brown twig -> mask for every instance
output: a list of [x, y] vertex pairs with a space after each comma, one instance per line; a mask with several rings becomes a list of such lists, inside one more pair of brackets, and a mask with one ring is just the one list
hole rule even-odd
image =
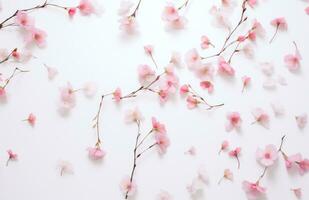
[[22, 70], [16, 67], [13, 72], [8, 79], [7, 78], [3, 86], [0, 86], [2, 89], [5, 89], [12, 79], [16, 76], [18, 72], [21, 73], [29, 72], [30, 71]]

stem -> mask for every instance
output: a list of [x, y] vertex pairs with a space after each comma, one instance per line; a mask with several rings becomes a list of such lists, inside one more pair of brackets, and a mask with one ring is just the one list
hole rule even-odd
[[232, 53], [228, 61], [229, 65], [231, 63], [232, 59], [235, 54], [235, 53], [239, 52], [238, 47], [240, 46], [241, 42], [238, 42], [237, 46], [236, 44], [236, 47]]
[[238, 164], [238, 169], [240, 169], [240, 161], [237, 155], [235, 156]]
[[22, 70], [16, 67], [13, 72], [10, 76], [6, 81], [4, 85], [2, 86], [0, 86], [2, 89], [5, 89], [10, 82], [11, 80], [16, 74], [18, 71], [19, 73], [30, 72], [28, 71]]
[[149, 146], [149, 147], [145, 149], [140, 153], [137, 155], [137, 159], [138, 158], [143, 154], [154, 147], [155, 145], [156, 147], [157, 143], [155, 143]]
[[17, 51], [17, 48], [13, 49], [7, 57], [0, 61], [0, 65], [1, 64], [9, 60], [10, 57], [12, 56], [13, 52]]
[[131, 15], [128, 17], [136, 17], [137, 12], [140, 6], [142, 0], [139, 0], [139, 1], [135, 9]]
[[146, 140], [149, 135], [151, 135], [152, 132], [153, 134], [153, 129], [152, 129], [146, 134], [148, 135], [145, 135], [137, 146], [137, 148], [141, 146], [144, 141]]
[[225, 177], [221, 177], [219, 181], [218, 180], [218, 185], [220, 185], [220, 184], [224, 178]]
[[285, 134], [281, 139], [281, 142], [279, 147], [278, 152], [281, 152], [282, 151], [282, 147], [284, 142], [284, 140], [286, 136]]
[[178, 6], [178, 10], [181, 10], [182, 8], [187, 6], [189, 2], [189, 0], [186, 0], [179, 8]]
[[277, 26], [274, 34], [269, 42], [271, 44], [273, 41], [278, 32], [279, 26], [278, 24]]
[[152, 54], [150, 54], [150, 56], [156, 68], [157, 70], [158, 68], [158, 66]]
[[260, 180], [264, 177], [268, 168], [266, 167], [265, 167], [262, 173], [256, 182], [258, 184]]
[[6, 166], [7, 168], [11, 159], [9, 157], [6, 162]]

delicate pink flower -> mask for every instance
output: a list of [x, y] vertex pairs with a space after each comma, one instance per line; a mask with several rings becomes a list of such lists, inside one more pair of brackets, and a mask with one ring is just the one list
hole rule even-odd
[[186, 26], [187, 22], [187, 20], [184, 16], [180, 16], [178, 19], [171, 21], [167, 23], [167, 26], [174, 29], [182, 29]]
[[158, 93], [159, 97], [161, 103], [165, 103], [168, 99], [169, 95], [169, 93], [168, 89], [160, 89]]
[[305, 10], [306, 14], [309, 15], [309, 8], [308, 6]]
[[90, 159], [95, 160], [100, 160], [107, 154], [98, 146], [94, 147], [89, 147], [88, 150], [88, 155]]
[[192, 146], [184, 153], [186, 154], [190, 154], [188, 155], [195, 156], [196, 154], [196, 148], [193, 146]]
[[267, 145], [264, 150], [258, 148], [256, 152], [256, 157], [259, 163], [265, 167], [269, 167], [273, 165], [277, 159], [278, 157], [278, 153], [276, 147], [273, 145]]
[[276, 103], [271, 103], [271, 106], [273, 111], [275, 115], [276, 116], [280, 116], [284, 115], [285, 111], [284, 107], [280, 104]]
[[262, 72], [267, 76], [272, 76], [274, 73], [274, 67], [272, 63], [266, 62], [264, 62], [260, 64], [262, 69]]
[[291, 54], [289, 54], [284, 57], [284, 61], [290, 71], [295, 71], [299, 69], [300, 67], [300, 63], [301, 57], [296, 53], [295, 55]]
[[258, 1], [259, 0], [249, 0], [247, 1], [249, 6], [253, 8], [257, 5]]
[[297, 162], [299, 169], [299, 173], [302, 175], [306, 173], [309, 169], [309, 159], [305, 159], [301, 160], [298, 164]]
[[141, 113], [138, 108], [136, 108], [132, 110], [128, 110], [126, 113], [125, 117], [125, 121], [128, 123], [137, 122], [143, 120], [143, 117]]
[[254, 57], [254, 51], [253, 47], [251, 43], [247, 43], [249, 44], [245, 44], [241, 50], [246, 57], [246, 58], [251, 59], [255, 58]]
[[188, 96], [186, 100], [187, 102], [187, 107], [190, 109], [196, 108], [200, 102], [195, 98], [194, 97], [190, 95], [191, 96]]
[[309, 169], [309, 159], [303, 159], [301, 154], [298, 153], [290, 156], [288, 156], [284, 155], [285, 162], [287, 169], [291, 169], [294, 166], [296, 166], [300, 174], [300, 175], [304, 175]]
[[53, 80], [58, 74], [58, 70], [57, 69], [52, 67], [46, 66], [47, 71], [48, 75], [48, 79], [51, 80]]
[[76, 14], [76, 8], [69, 8], [68, 10], [68, 14], [71, 18], [72, 17]]
[[271, 21], [271, 25], [272, 25], [278, 28], [278, 29], [285, 30], [288, 28], [287, 23], [284, 17], [278, 17], [280, 18], [276, 18]]
[[201, 36], [201, 47], [202, 49], [206, 49], [210, 46], [213, 46], [208, 37], [206, 36]]
[[239, 42], [243, 42], [247, 39], [246, 36], [241, 36], [243, 35], [239, 36], [238, 35], [237, 41]]
[[22, 52], [18, 51], [18, 49], [17, 48], [13, 50], [11, 55], [13, 59], [17, 62], [25, 63], [29, 61], [32, 57], [32, 55], [30, 51], [23, 50], [25, 51]]
[[189, 85], [187, 84], [185, 84], [181, 86], [180, 89], [180, 94], [183, 95], [187, 94], [189, 91]]
[[294, 188], [296, 189], [291, 189], [291, 190], [298, 199], [301, 199], [302, 195], [302, 189], [300, 188]]
[[34, 126], [36, 122], [36, 116], [32, 113], [31, 112], [26, 120], [31, 126]]
[[243, 181], [242, 186], [242, 187], [246, 194], [249, 200], [250, 199], [256, 199], [261, 197], [262, 196], [266, 193], [266, 188], [260, 186], [258, 181], [257, 183], [252, 183], [247, 181]]
[[172, 52], [171, 58], [170, 59], [170, 63], [171, 63], [176, 66], [180, 67], [182, 63], [181, 58], [181, 56], [179, 52]]
[[113, 98], [116, 102], [120, 102], [120, 101], [122, 97], [122, 93], [120, 88], [117, 88], [113, 93]]
[[230, 29], [231, 27], [231, 23], [227, 14], [228, 12], [227, 13], [226, 9], [219, 8], [215, 6], [213, 6], [210, 10], [210, 14], [214, 16], [213, 23], [214, 25], [220, 28]]
[[239, 113], [237, 112], [229, 112], [231, 113], [227, 113], [226, 117], [228, 121], [226, 124], [226, 131], [230, 132], [231, 131], [234, 129], [238, 130], [238, 128], [239, 130], [242, 122], [242, 120]]
[[133, 2], [129, 1], [121, 1], [120, 6], [120, 8], [118, 10], [118, 15], [123, 16], [128, 14], [133, 6], [134, 5]]
[[156, 120], [156, 118], [154, 117], [152, 117], [152, 128], [155, 132], [165, 134], [166, 132], [166, 130], [165, 125]]
[[256, 121], [253, 123], [257, 122], [264, 126], [266, 128], [268, 128], [269, 124], [269, 116], [264, 110], [260, 108], [257, 108], [253, 110], [252, 113]]
[[128, 16], [130, 17], [125, 16], [123, 17], [119, 20], [120, 24], [120, 27], [119, 28], [125, 32], [129, 34], [134, 34], [132, 33], [136, 32], [137, 24], [135, 17]]
[[218, 72], [222, 75], [230, 76], [234, 76], [235, 72], [233, 68], [231, 67], [229, 63], [228, 63], [221, 57], [220, 56], [218, 63]]
[[219, 153], [219, 154], [223, 151], [227, 150], [229, 146], [229, 142], [226, 140], [224, 140], [221, 145], [221, 147]]
[[60, 170], [60, 175], [63, 176], [65, 174], [73, 174], [74, 171], [73, 166], [69, 161], [67, 161], [63, 160], [59, 162], [59, 166], [58, 166]]
[[169, 4], [166, 6], [165, 7], [162, 14], [162, 19], [169, 22], [174, 21], [178, 19], [179, 19], [180, 15], [179, 17], [178, 9], [173, 6], [175, 5], [171, 4]]
[[155, 136], [155, 140], [158, 147], [159, 152], [160, 154], [164, 154], [169, 146], [170, 145], [170, 141], [166, 134], [161, 133], [157, 133]]
[[93, 4], [90, 0], [81, 0], [78, 6], [77, 7], [83, 15], [88, 15], [92, 14], [96, 12], [95, 8]]
[[140, 81], [143, 82], [147, 82], [152, 81], [155, 75], [155, 71], [153, 69], [152, 70], [150, 66], [146, 65], [140, 65], [138, 68], [138, 76]]
[[244, 91], [244, 89], [248, 86], [251, 81], [251, 78], [247, 76], [243, 76], [242, 79], [243, 86], [242, 91]]
[[16, 15], [15, 22], [18, 25], [24, 28], [29, 27], [33, 27], [34, 25], [34, 19], [30, 17], [29, 17], [27, 13], [22, 11], [18, 11]]
[[232, 157], [236, 158], [238, 165], [238, 170], [240, 168], [240, 164], [239, 157], [241, 150], [241, 149], [242, 148], [239, 147], [235, 148], [236, 149], [230, 151], [229, 154], [230, 157]]
[[224, 176], [223, 177], [228, 180], [233, 181], [233, 172], [229, 169], [225, 169], [224, 172]]
[[208, 181], [208, 177], [205, 169], [203, 168], [205, 167], [200, 167], [197, 174], [197, 177], [193, 179], [192, 183], [189, 185], [187, 187], [188, 192], [193, 196], [197, 194], [200, 191], [202, 191], [206, 183], [207, 185]]
[[7, 150], [8, 155], [9, 157], [6, 163], [6, 165], [7, 167], [10, 161], [16, 161], [18, 158], [18, 154], [14, 153], [13, 151], [9, 149], [10, 150]]
[[74, 107], [76, 103], [76, 96], [73, 88], [71, 84], [69, 83], [68, 82], [66, 86], [61, 88], [60, 91], [60, 97], [61, 105], [63, 108], [70, 109]]
[[215, 71], [211, 63], [204, 63], [198, 66], [194, 69], [195, 74], [198, 78], [203, 80], [208, 79], [212, 79], [214, 74], [214, 70]]
[[204, 81], [200, 82], [200, 87], [203, 89], [207, 89], [208, 91], [208, 93], [212, 93], [214, 89], [214, 88], [213, 84], [209, 81]]
[[6, 97], [6, 93], [5, 88], [4, 88], [0, 86], [0, 99], [2, 99]]
[[155, 48], [151, 45], [146, 45], [145, 47], [144, 45], [144, 50], [147, 55], [152, 55], [153, 53], [153, 49]]
[[156, 199], [159, 200], [172, 200], [172, 196], [166, 191], [163, 190], [158, 194]]
[[252, 31], [253, 29], [254, 36], [251, 35], [250, 37], [250, 32], [249, 34], [249, 38], [252, 39], [254, 39], [251, 37], [257, 36], [261, 37], [259, 38], [264, 38], [265, 36], [266, 31], [265, 30], [261, 23], [255, 19], [253, 22]]
[[44, 47], [46, 44], [46, 39], [47, 35], [45, 31], [38, 29], [34, 27], [29, 27], [28, 29], [27, 27], [26, 43], [31, 44], [29, 43], [34, 43], [38, 46], [40, 47]]
[[85, 95], [85, 96], [89, 97], [93, 97], [95, 95], [97, 91], [97, 85], [95, 83], [91, 82], [86, 82], [88, 83], [85, 83], [82, 89]]
[[131, 181], [130, 179], [131, 178], [127, 176], [123, 178], [120, 184], [120, 188], [123, 194], [128, 196], [132, 196], [136, 193], [137, 189], [137, 185], [136, 185], [135, 181]]
[[300, 129], [302, 129], [306, 126], [307, 122], [307, 118], [308, 118], [306, 113], [304, 113], [300, 115], [295, 117], [297, 124]]
[[201, 58], [196, 49], [192, 49], [186, 53], [185, 57], [185, 61], [187, 65], [189, 68], [190, 69], [195, 69], [201, 66], [202, 65]]

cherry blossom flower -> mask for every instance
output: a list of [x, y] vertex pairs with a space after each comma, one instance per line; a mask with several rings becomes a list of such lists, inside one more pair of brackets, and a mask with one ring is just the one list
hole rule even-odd
[[14, 61], [22, 63], [26, 63], [27, 62], [33, 57], [31, 52], [26, 50], [25, 50], [22, 52], [18, 51], [17, 47], [16, 49], [13, 50], [11, 54], [11, 55], [14, 60]]
[[229, 12], [225, 9], [219, 8], [215, 6], [213, 6], [210, 10], [210, 14], [214, 17], [212, 22], [216, 27], [221, 28], [230, 29], [231, 27], [231, 23], [227, 14]]
[[155, 71], [153, 69], [152, 70], [150, 66], [146, 65], [140, 65], [138, 68], [138, 76], [140, 81], [143, 82], [148, 82], [153, 80], [155, 75]]
[[68, 14], [71, 18], [72, 17], [76, 14], [76, 10], [78, 9], [75, 8], [69, 8], [68, 10]]
[[276, 147], [273, 145], [267, 145], [264, 150], [258, 148], [256, 152], [256, 157], [259, 163], [265, 167], [269, 167], [273, 165], [277, 159], [278, 157], [278, 153]]
[[308, 6], [305, 10], [306, 14], [309, 15], [309, 8]]
[[35, 26], [34, 25], [34, 20], [31, 16], [30, 18], [27, 13], [22, 11], [18, 11], [16, 15], [15, 22], [18, 25], [24, 28], [31, 27]]
[[78, 6], [77, 7], [82, 14], [85, 15], [89, 15], [95, 13], [96, 11], [95, 7], [91, 1], [92, 0], [81, 0]]
[[201, 66], [202, 65], [201, 58], [196, 49], [192, 49], [188, 51], [185, 56], [185, 61], [189, 69], [195, 69]]
[[235, 148], [236, 149], [230, 151], [229, 154], [230, 157], [232, 157], [236, 158], [238, 165], [238, 170], [240, 168], [240, 164], [239, 157], [241, 150], [241, 149], [242, 148], [239, 147]]
[[122, 93], [120, 88], [117, 88], [113, 93], [113, 98], [116, 102], [120, 102], [120, 101], [122, 97]]
[[253, 8], [258, 4], [258, 0], [249, 0], [247, 1], [249, 6]]
[[155, 140], [158, 147], [159, 152], [160, 154], [164, 154], [169, 146], [170, 146], [170, 141], [166, 134], [160, 133], [158, 132], [155, 136]]
[[123, 16], [128, 14], [132, 8], [134, 4], [132, 3], [134, 2], [128, 1], [121, 1], [120, 6], [118, 10], [118, 15]]
[[276, 18], [271, 21], [271, 25], [275, 26], [276, 28], [275, 32], [273, 36], [270, 41], [270, 43], [272, 42], [277, 34], [278, 30], [287, 30], [288, 26], [287, 27], [287, 23], [284, 17], [278, 17], [280, 18]]
[[225, 125], [226, 131], [230, 132], [234, 129], [239, 130], [242, 122], [242, 120], [239, 113], [237, 112], [228, 112], [226, 116], [227, 120], [226, 127]]
[[181, 86], [180, 89], [180, 94], [183, 95], [187, 94], [189, 91], [189, 86], [186, 84], [185, 84]]
[[186, 100], [187, 102], [187, 107], [190, 109], [196, 108], [200, 102], [199, 100], [190, 95], [189, 95]]
[[165, 88], [166, 89], [160, 89], [158, 94], [159, 96], [160, 103], [165, 103], [168, 99], [169, 95], [169, 91]]
[[166, 5], [163, 11], [162, 15], [162, 19], [166, 21], [173, 21], [178, 19], [180, 15], [179, 16], [178, 10], [174, 5], [170, 3], [171, 4]]
[[271, 103], [271, 106], [275, 115], [276, 116], [280, 116], [284, 115], [285, 111], [284, 107], [280, 104], [276, 103]]
[[301, 129], [305, 128], [305, 127], [307, 123], [307, 118], [308, 118], [306, 113], [304, 113], [295, 117], [297, 124], [297, 126]]
[[251, 59], [255, 58], [254, 57], [254, 51], [253, 47], [251, 43], [247, 43], [249, 44], [245, 44], [241, 50], [246, 57], [246, 58]]
[[220, 150], [218, 154], [219, 154], [223, 151], [227, 150], [229, 146], [229, 142], [226, 140], [224, 140], [221, 144]]
[[193, 146], [192, 146], [184, 153], [192, 156], [195, 156], [196, 154], [196, 148]]
[[235, 72], [234, 70], [229, 63], [227, 63], [221, 56], [218, 61], [218, 70], [219, 74], [229, 76], [234, 76]]
[[283, 153], [285, 161], [286, 168], [288, 169], [292, 169], [294, 165], [297, 169], [300, 174], [300, 175], [304, 175], [309, 169], [309, 159], [303, 159], [301, 154], [299, 153], [289, 156], [287, 156]]
[[301, 56], [299, 52], [295, 42], [294, 41], [295, 49], [295, 54], [289, 54], [285, 55], [284, 60], [284, 61], [288, 68], [291, 72], [296, 71], [299, 69], [301, 64], [300, 65]]
[[243, 92], [245, 88], [249, 85], [251, 81], [251, 77], [247, 76], [243, 76], [242, 79], [242, 85], [243, 83], [242, 92]]
[[294, 188], [296, 189], [291, 189], [291, 190], [298, 199], [301, 199], [302, 195], [302, 189], [300, 188]]
[[44, 47], [46, 44], [46, 39], [47, 35], [45, 31], [38, 29], [34, 27], [28, 27], [27, 30], [26, 39], [25, 39], [27, 44], [34, 43], [38, 46], [40, 47]]
[[254, 122], [253, 123], [259, 122], [257, 123], [259, 123], [266, 128], [270, 127], [269, 126], [269, 116], [264, 110], [260, 108], [257, 108], [252, 111], [252, 115], [253, 115], [256, 121]]
[[71, 84], [70, 83], [66, 83], [68, 84], [64, 87], [60, 88], [60, 104], [62, 108], [67, 109], [73, 109], [71, 108], [75, 107], [76, 101], [76, 96], [73, 88]]
[[272, 63], [266, 62], [264, 62], [260, 64], [261, 68], [262, 68], [262, 72], [267, 76], [272, 76], [274, 73], [274, 67]]
[[174, 65], [174, 66], [181, 67], [182, 64], [181, 55], [179, 52], [174, 52], [176, 51], [172, 52], [171, 58], [170, 59], [170, 63]]
[[9, 162], [12, 161], [16, 161], [18, 158], [18, 154], [14, 153], [13, 151], [9, 149], [8, 151], [7, 149], [8, 157], [9, 155], [7, 162], [6, 161], [6, 166], [8, 166]]
[[200, 87], [203, 89], [207, 89], [208, 91], [208, 93], [212, 93], [214, 89], [214, 88], [213, 84], [209, 81], [204, 81], [200, 82]]
[[213, 46], [213, 45], [210, 41], [210, 40], [207, 36], [203, 35], [202, 37], [201, 35], [201, 47], [202, 49], [206, 49], [210, 47], [208, 46]]
[[242, 186], [242, 187], [246, 194], [249, 200], [250, 199], [257, 199], [264, 195], [265, 195], [266, 191], [266, 188], [263, 187], [259, 185], [259, 182], [255, 183], [252, 183], [247, 181], [243, 181]]
[[59, 73], [57, 69], [53, 67], [48, 66], [45, 64], [44, 66], [46, 67], [48, 75], [48, 79], [51, 80], [53, 80], [58, 74]]
[[166, 133], [166, 129], [164, 124], [163, 124], [158, 121], [157, 120], [155, 117], [152, 117], [152, 128], [155, 132], [164, 134]]
[[99, 160], [103, 159], [106, 154], [105, 151], [104, 151], [98, 146], [94, 147], [89, 147], [88, 150], [88, 155], [90, 159], [95, 160]]
[[122, 179], [122, 180], [120, 184], [120, 189], [124, 195], [128, 196], [132, 196], [136, 193], [137, 189], [137, 186], [135, 182], [130, 180], [130, 177], [126, 176]]
[[220, 184], [221, 183], [223, 179], [227, 179], [228, 180], [233, 181], [234, 175], [233, 177], [233, 172], [229, 169], [225, 169], [223, 175], [223, 177], [219, 180], [218, 184]]
[[60, 170], [60, 176], [63, 176], [65, 174], [72, 174], [74, 173], [73, 166], [69, 161], [61, 160], [58, 165], [58, 166]]
[[137, 107], [136, 108], [132, 110], [128, 110], [126, 113], [125, 117], [125, 121], [128, 123], [134, 123], [140, 121], [144, 120], [143, 119], [143, 117], [141, 113]]
[[147, 55], [152, 55], [153, 53], [154, 47], [151, 45], [146, 45], [145, 47], [144, 45], [144, 50]]
[[265, 36], [266, 31], [265, 30], [261, 23], [257, 20], [256, 19], [253, 21], [252, 30], [253, 31], [249, 32], [249, 38], [250, 39], [252, 39], [253, 36], [251, 35], [250, 34], [251, 33], [254, 33], [254, 36], [258, 36], [261, 38], [264, 38]]
[[159, 194], [158, 194], [156, 199], [159, 200], [172, 200], [173, 198], [172, 197], [167, 191], [163, 190], [162, 191], [161, 190]]
[[6, 92], [5, 88], [4, 88], [0, 86], [0, 99], [5, 99], [6, 97]]
[[211, 63], [204, 63], [200, 65], [194, 69], [195, 74], [198, 78], [203, 80], [208, 79], [208, 80], [213, 78], [214, 72], [215, 71]]
[[30, 113], [27, 119], [23, 120], [26, 121], [32, 126], [34, 126], [36, 122], [36, 116], [32, 113]]
[[119, 20], [120, 24], [119, 28], [125, 32], [129, 34], [131, 34], [135, 33], [138, 25], [137, 26], [136, 18], [134, 17], [128, 16], [130, 17], [125, 16], [123, 17]]
[[199, 167], [201, 168], [198, 170], [197, 178], [196, 176], [191, 183], [187, 187], [187, 191], [191, 194], [189, 195], [194, 196], [196, 195], [203, 190], [203, 189], [206, 183], [207, 185], [208, 179], [205, 169], [203, 167]]
[[86, 97], [92, 97], [96, 94], [97, 90], [97, 85], [95, 83], [91, 82], [86, 82], [83, 87], [82, 89], [84, 94], [85, 94]]

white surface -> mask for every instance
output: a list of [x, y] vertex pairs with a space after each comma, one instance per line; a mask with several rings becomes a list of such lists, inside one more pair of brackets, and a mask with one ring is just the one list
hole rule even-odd
[[[235, 56], [233, 64], [236, 70], [235, 81], [228, 82], [217, 76], [215, 82], [215, 93], [209, 98], [212, 102], [225, 103], [224, 107], [211, 111], [187, 110], [185, 100], [178, 97], [161, 107], [156, 96], [148, 94], [123, 102], [118, 106], [109, 100], [105, 101], [101, 122], [103, 142], [103, 147], [107, 152], [104, 162], [97, 164], [88, 160], [86, 148], [93, 145], [96, 139], [91, 120], [97, 111], [99, 95], [90, 100], [78, 95], [77, 105], [68, 117], [61, 117], [57, 111], [58, 88], [69, 81], [77, 88], [90, 79], [98, 84], [100, 93], [106, 93], [119, 86], [126, 93], [138, 88], [136, 69], [139, 64], [152, 64], [150, 59], [143, 53], [143, 45], [152, 43], [155, 47], [155, 57], [162, 68], [168, 63], [171, 52], [175, 50], [183, 53], [194, 47], [199, 48], [200, 35], [207, 34], [217, 46], [221, 45], [227, 33], [211, 26], [211, 18], [208, 12], [214, 1], [192, 0], [187, 11], [188, 25], [186, 29], [181, 31], [166, 31], [160, 16], [166, 1], [143, 1], [137, 19], [139, 23], [139, 35], [132, 37], [123, 37], [118, 28], [118, 19], [117, 12], [119, 1], [106, 0], [101, 2], [106, 12], [100, 17], [82, 17], [78, 15], [70, 21], [65, 13], [56, 9], [45, 9], [30, 13], [35, 17], [37, 26], [48, 32], [48, 46], [44, 49], [35, 49], [34, 54], [39, 58], [24, 66], [32, 72], [15, 78], [8, 87], [9, 97], [8, 103], [0, 105], [0, 200], [14, 200], [27, 199], [36, 200], [73, 199], [77, 200], [100, 199], [123, 199], [118, 186], [123, 176], [130, 173], [132, 162], [132, 154], [136, 131], [136, 126], [124, 124], [123, 118], [125, 110], [138, 106], [147, 120], [143, 122], [144, 131], [148, 129], [151, 116], [155, 116], [166, 125], [172, 144], [165, 156], [160, 158], [154, 150], [139, 162], [135, 178], [139, 187], [136, 199], [155, 199], [155, 195], [162, 189], [169, 191], [176, 200], [191, 199], [186, 188], [196, 174], [198, 168], [203, 164], [209, 174], [210, 184], [205, 189], [203, 199], [246, 199], [240, 183], [245, 179], [255, 181], [262, 171], [255, 159], [256, 147], [263, 147], [267, 144], [279, 145], [281, 136], [286, 133], [287, 137], [284, 148], [289, 154], [301, 152], [305, 157], [309, 157], [307, 126], [302, 132], [296, 126], [294, 116], [308, 111], [308, 52], [309, 18], [304, 11], [306, 3], [294, 0], [263, 1], [255, 10], [249, 9], [249, 18], [258, 18], [267, 29], [267, 40], [257, 42], [255, 61], [250, 61], [240, 55]], [[278, 163], [270, 170], [262, 181], [262, 185], [268, 188], [268, 199], [295, 199], [289, 188], [303, 187], [304, 199], [309, 199], [308, 188], [309, 183], [308, 174], [302, 177], [297, 174], [288, 175], [281, 155]], [[275, 66], [275, 75], [282, 75], [288, 80], [288, 87], [279, 86], [273, 91], [264, 90], [262, 86], [264, 77], [257, 64], [265, 61], [273, 62]], [[294, 52], [292, 40], [296, 41], [303, 56], [301, 74], [291, 74], [284, 65], [283, 58], [285, 54]], [[23, 39], [15, 28], [0, 31], [0, 40], [1, 48], [23, 47]], [[217, 152], [223, 139], [228, 139], [233, 147], [240, 146], [244, 149], [240, 159], [242, 165], [240, 170], [236, 169], [236, 161], [225, 154], [218, 156]], [[240, 111], [243, 121], [241, 133], [226, 133], [224, 128], [226, 111]], [[265, 108], [271, 115], [270, 130], [257, 125], [249, 125], [254, 120], [250, 113], [255, 106]], [[42, 2], [35, 0], [15, 1], [4, 0], [1, 20], [19, 8], [31, 7]], [[273, 44], [269, 46], [268, 41], [274, 30], [269, 24], [270, 20], [279, 16], [285, 16], [289, 26], [288, 33], [279, 33]], [[74, 166], [74, 174], [60, 177], [57, 168], [58, 160], [69, 160]], [[198, 80], [185, 68], [179, 71], [180, 83], [190, 83], [198, 89]], [[282, 103], [286, 110], [286, 116], [275, 119], [269, 104], [274, 101]], [[224, 181], [220, 186], [216, 185], [225, 168], [231, 168], [236, 178], [233, 183]], [[60, 75], [52, 82], [48, 81], [46, 71], [41, 62], [58, 68]], [[8, 168], [4, 166], [7, 158], [6, 151], [9, 147], [20, 155], [18, 162], [11, 162]], [[252, 86], [242, 95], [240, 78], [246, 74], [253, 78]], [[38, 116], [37, 124], [33, 129], [21, 121], [31, 112]], [[192, 145], [196, 146], [198, 153], [196, 157], [185, 156], [184, 152]], [[0, 65], [0, 71], [10, 73], [15, 64]], [[239, 12], [235, 12], [232, 22], [238, 21]], [[66, 5], [75, 5], [78, 1], [65, 1]], [[202, 55], [210, 55], [212, 50], [205, 50]], [[202, 92], [203, 96], [208, 96], [207, 92]], [[61, 0], [52, 2], [62, 4]]]

